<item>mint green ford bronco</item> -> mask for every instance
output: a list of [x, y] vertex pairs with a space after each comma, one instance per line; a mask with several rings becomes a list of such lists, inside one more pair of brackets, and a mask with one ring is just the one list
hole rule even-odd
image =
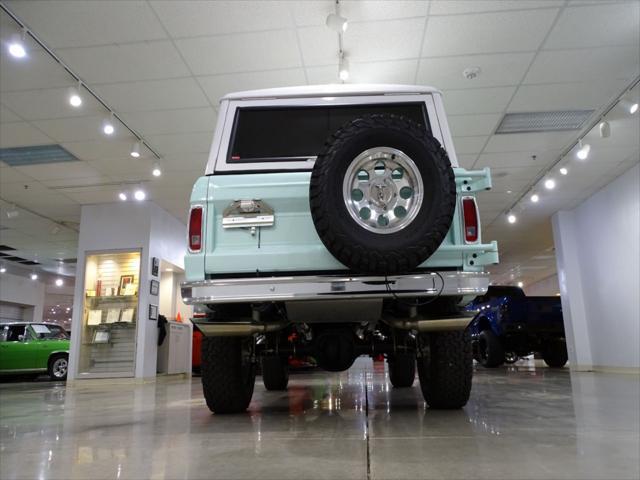
[[205, 176], [198, 179], [192, 190], [188, 230], [188, 253], [185, 258], [186, 282], [181, 285], [184, 303], [198, 307], [193, 323], [202, 333], [202, 384], [207, 405], [215, 414], [246, 411], [253, 393], [257, 366], [261, 362], [263, 383], [268, 390], [286, 390], [288, 382], [288, 358], [313, 356], [324, 370], [346, 371], [359, 355], [386, 356], [391, 384], [397, 388], [413, 386], [417, 368], [422, 393], [430, 408], [461, 408], [469, 399], [472, 376], [472, 351], [467, 329], [470, 320], [459, 307], [488, 289], [489, 279], [484, 267], [498, 262], [497, 242], [483, 243], [475, 193], [492, 188], [489, 169], [467, 170], [458, 166], [440, 92], [430, 87], [391, 85], [330, 85], [271, 89], [229, 94], [221, 100], [218, 119]]

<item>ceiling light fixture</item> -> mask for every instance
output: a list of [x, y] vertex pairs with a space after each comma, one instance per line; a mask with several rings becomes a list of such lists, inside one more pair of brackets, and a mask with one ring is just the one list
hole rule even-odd
[[559, 170], [559, 172], [561, 175], [566, 176], [568, 173], [568, 169], [565, 167], [561, 167]]
[[140, 142], [138, 141], [139, 142], [135, 142], [130, 153], [130, 156], [134, 158], [138, 158], [141, 156], [140, 151]]
[[105, 119], [103, 123], [103, 130], [104, 134], [108, 135], [112, 135], [115, 131], [114, 122], [113, 123], [114, 117], [114, 116], [113, 112], [111, 112], [108, 118]]
[[55, 285], [58, 287], [62, 287], [64, 284], [64, 282], [62, 278], [57, 278], [55, 281]]
[[534, 193], [535, 194], [532, 194], [530, 198], [531, 202], [536, 203], [540, 202], [539, 201], [539, 195]]
[[517, 219], [516, 215], [512, 213], [510, 213], [509, 215], [508, 213], [507, 219], [508, 223], [512, 224], [516, 223]]
[[600, 137], [602, 138], [606, 138], [610, 137], [611, 133], [611, 129], [610, 125], [608, 121], [602, 121], [599, 125], [599, 129]]
[[1, 266], [0, 267], [0, 273], [6, 273], [7, 270], [5, 266], [3, 265]]
[[545, 188], [549, 190], [551, 190], [555, 188], [556, 184], [555, 180], [551, 178], [548, 178], [544, 183]]
[[467, 80], [471, 80], [476, 79], [479, 75], [481, 71], [480, 67], [475, 66], [473, 67], [469, 67], [463, 70], [463, 77], [467, 79]]
[[14, 35], [8, 46], [8, 52], [15, 58], [21, 59], [26, 57], [27, 55], [25, 44], [27, 30], [23, 28], [22, 35]]
[[638, 102], [634, 102], [629, 108], [629, 112], [630, 114], [634, 114], [638, 111], [639, 107], [639, 103]]
[[517, 282], [517, 286], [520, 288], [523, 288], [524, 287], [524, 283], [522, 281], [518, 281], [520, 282]]
[[118, 198], [122, 201], [127, 201], [128, 199], [128, 195], [126, 190], [123, 185], [122, 185], [118, 194]]
[[576, 153], [577, 158], [581, 160], [585, 160], [588, 156], [591, 148], [589, 144], [583, 144], [582, 139], [581, 141], [580, 139], [578, 144], [579, 148], [577, 152]]
[[72, 87], [70, 90], [69, 101], [70, 105], [76, 108], [80, 107], [82, 104], [82, 98], [80, 94], [81, 90], [82, 83], [79, 80], [77, 87]]
[[146, 198], [146, 194], [144, 190], [141, 189], [143, 188], [137, 188], [134, 193], [134, 198], [138, 201], [144, 201]]
[[623, 97], [620, 101], [620, 105], [632, 115], [638, 112], [639, 106], [638, 102], [634, 100], [630, 100], [627, 98]]
[[160, 162], [155, 162], [153, 165], [152, 170], [152, 174], [154, 177], [158, 177], [162, 175], [162, 171], [161, 167]]
[[341, 16], [337, 13], [332, 13], [327, 16], [326, 21], [326, 25], [331, 29], [338, 33], [343, 33], [347, 31], [348, 25], [348, 20], [344, 17]]
[[34, 272], [30, 275], [31, 280], [35, 281], [36, 280], [38, 279], [38, 274]]
[[344, 52], [340, 52], [339, 73], [339, 77], [342, 82], [348, 81], [349, 77], [349, 62], [347, 58], [345, 56]]

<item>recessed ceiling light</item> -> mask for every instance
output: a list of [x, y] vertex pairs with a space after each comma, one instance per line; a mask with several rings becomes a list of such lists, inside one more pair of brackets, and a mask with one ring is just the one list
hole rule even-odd
[[548, 178], [544, 183], [545, 188], [549, 190], [551, 190], [555, 188], [556, 184], [555, 180], [551, 178]]
[[536, 203], [540, 202], [539, 201], [539, 195], [537, 194], [532, 194], [530, 198], [531, 202]]
[[134, 193], [134, 198], [138, 201], [142, 201], [146, 199], [146, 193], [141, 189], [137, 189]]
[[469, 67], [463, 70], [463, 77], [467, 79], [467, 80], [471, 80], [476, 79], [479, 75], [481, 71], [480, 67], [474, 66], [473, 67]]
[[518, 281], [520, 282], [517, 282], [517, 286], [520, 288], [523, 288], [524, 287], [524, 283], [522, 281]]
[[559, 173], [562, 175], [567, 175], [568, 173], [568, 169], [566, 167], [562, 167], [559, 169]]
[[6, 268], [7, 267], [1, 266], [0, 269], [0, 273], [5, 273], [7, 271]]
[[127, 192], [122, 191], [120, 192], [119, 192], [118, 196], [121, 201], [125, 201], [129, 198], [128, 197], [126, 193]]
[[21, 59], [27, 56], [25, 45], [26, 29], [23, 29], [22, 36], [15, 34], [8, 45], [8, 53], [15, 58]]
[[63, 286], [64, 284], [64, 282], [62, 278], [57, 278], [55, 281], [55, 285], [59, 287]]
[[639, 107], [639, 106], [638, 102], [636, 102], [632, 104], [629, 109], [630, 114], [634, 114], [638, 111]]
[[512, 224], [516, 223], [517, 219], [517, 217], [513, 214], [509, 214], [507, 217], [507, 221], [511, 224]]
[[34, 281], [38, 279], [38, 275], [35, 273], [31, 273], [30, 277], [32, 281], [33, 279]]

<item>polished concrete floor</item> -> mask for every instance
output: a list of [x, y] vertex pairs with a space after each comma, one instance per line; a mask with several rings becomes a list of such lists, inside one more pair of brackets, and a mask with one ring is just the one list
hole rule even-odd
[[56, 479], [216, 479], [239, 478], [282, 479], [359, 479], [470, 478], [503, 479], [637, 479], [640, 475], [640, 384], [638, 376], [555, 371], [525, 363], [490, 371], [479, 368], [475, 373], [472, 397], [467, 407], [458, 411], [432, 411], [425, 407], [417, 383], [412, 389], [390, 389], [384, 365], [361, 358], [350, 371], [340, 374], [313, 372], [293, 375], [288, 392], [266, 392], [259, 381], [248, 414], [219, 417], [211, 414], [202, 399], [200, 380], [170, 380], [147, 385], [115, 384], [84, 385], [66, 389], [64, 385], [46, 382], [16, 382], [0, 384], [0, 478]]

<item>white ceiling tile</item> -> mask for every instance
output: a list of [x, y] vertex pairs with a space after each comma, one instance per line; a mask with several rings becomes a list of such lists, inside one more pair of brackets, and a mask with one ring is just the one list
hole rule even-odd
[[287, 1], [210, 1], [166, 1], [152, 1], [151, 5], [170, 34], [173, 38], [217, 35], [230, 33], [281, 29], [291, 27], [293, 23], [289, 13]]
[[485, 134], [481, 136], [453, 137], [454, 146], [456, 153], [465, 154], [478, 154], [482, 149], [488, 138]]
[[[341, 2], [341, 15], [345, 16], [349, 21], [349, 26], [347, 31], [350, 32], [354, 22], [385, 20], [400, 18], [425, 17], [427, 13], [429, 2], [424, 0], [395, 0], [392, 2], [387, 2], [376, 0], [347, 0]], [[303, 4], [306, 2], [299, 2]]]
[[0, 123], [5, 123], [18, 122], [23, 121], [20, 117], [7, 108], [7, 107], [0, 105]]
[[525, 79], [524, 84], [568, 82], [590, 82], [607, 81], [611, 79], [632, 79], [640, 73], [640, 46], [634, 47], [612, 47], [571, 50], [541, 51], [534, 61]]
[[209, 103], [194, 78], [180, 78], [163, 80], [128, 83], [120, 83], [95, 86], [95, 90], [118, 112], [129, 112], [163, 110], [179, 108], [209, 107]]
[[[348, 33], [343, 36], [344, 51], [350, 60], [357, 61], [377, 61], [407, 59], [419, 57], [424, 27], [424, 19], [416, 18], [412, 19], [406, 19], [358, 23], [349, 26]], [[394, 32], [388, 35], [384, 32]], [[337, 48], [334, 53], [337, 55]]]
[[[419, 61], [417, 83], [452, 89], [476, 88], [483, 87], [516, 85], [520, 83], [535, 54], [531, 53], [500, 54], [428, 58], [424, 58]], [[463, 71], [468, 67], [478, 67], [482, 70], [476, 79], [468, 80], [463, 75]]]
[[16, 123], [8, 123], [0, 124], [0, 147], [3, 148], [50, 144], [55, 142], [40, 131], [28, 123], [24, 122], [20, 122]]
[[0, 184], [15, 183], [28, 183], [34, 180], [33, 178], [21, 172], [14, 167], [6, 166], [0, 162]]
[[56, 88], [54, 89], [2, 92], [2, 103], [18, 115], [27, 120], [49, 119], [91, 115], [92, 114], [106, 114], [104, 108], [87, 93], [83, 92], [82, 96], [83, 102], [81, 108], [73, 108], [68, 104], [69, 89], [65, 88]]
[[215, 128], [216, 120], [216, 111], [210, 107], [205, 107], [201, 108], [193, 108], [148, 112], [131, 112], [123, 114], [123, 120], [129, 124], [137, 131], [144, 135], [175, 133], [200, 132], [211, 131]]
[[57, 87], [68, 87], [74, 85], [76, 82], [57, 62], [52, 59], [50, 55], [42, 50], [30, 52], [28, 58], [24, 59], [17, 59], [7, 54], [6, 48], [3, 48], [0, 55], [0, 92], [39, 89]]
[[203, 133], [187, 133], [167, 135], [151, 135], [146, 138], [161, 155], [166, 155], [182, 153], [199, 152], [208, 152], [213, 138], [213, 132], [207, 132]]
[[308, 67], [305, 69], [307, 74], [308, 82], [311, 85], [339, 83], [338, 70], [339, 66], [336, 58], [335, 64], [322, 66]]
[[[298, 29], [298, 35], [302, 56], [305, 66], [313, 66], [337, 63], [339, 46], [338, 43], [338, 37], [335, 32], [324, 25], [319, 26], [306, 27]], [[348, 54], [350, 58], [352, 53], [350, 50]]]
[[73, 142], [64, 142], [60, 145], [81, 160], [95, 160], [117, 158], [123, 158], [132, 163], [137, 161], [129, 156], [132, 144], [130, 138], [113, 138], [108, 141], [96, 140]]
[[161, 39], [166, 37], [162, 26], [147, 3], [143, 1], [118, 2], [117, 8], [111, 0], [96, 0], [89, 2], [79, 2], [72, 0], [51, 2], [47, 0], [26, 2], [18, 0], [7, 2], [10, 8], [47, 42], [51, 47], [56, 48], [114, 44]]
[[[561, 151], [544, 151], [532, 150], [534, 151], [504, 152], [500, 153], [496, 152], [490, 153], [484, 153], [479, 156], [476, 162], [476, 167], [480, 168], [484, 167], [499, 168], [528, 167], [532, 167], [543, 168], [549, 165], [559, 157]], [[535, 155], [536, 158], [531, 158]]]
[[485, 13], [477, 15], [466, 15], [435, 17], [429, 19], [422, 53], [423, 57], [469, 54], [475, 53], [482, 54], [501, 52], [533, 51], [537, 50], [551, 26], [559, 10], [553, 9], [534, 10], [490, 13]]
[[[413, 84], [417, 65], [417, 60], [399, 60], [397, 61], [386, 61], [361, 63], [355, 62], [350, 62], [350, 72], [349, 83], [378, 83], [401, 84]], [[333, 67], [334, 76], [337, 75], [338, 66], [337, 64]]]
[[106, 142], [111, 140], [102, 133], [102, 124], [105, 118], [104, 116], [92, 116], [90, 117], [75, 117], [33, 121], [32, 124], [57, 142], [70, 142], [101, 139]]
[[282, 69], [302, 66], [294, 30], [279, 30], [273, 31], [193, 38], [176, 40], [176, 44], [194, 75], [206, 75], [237, 72]]
[[538, 8], [561, 7], [565, 0], [432, 0], [432, 4], [429, 13], [431, 15], [452, 15], [507, 10], [530, 9]]
[[262, 71], [198, 77], [197, 79], [212, 104], [217, 105], [220, 99], [225, 95], [232, 92], [264, 88], [278, 87], [298, 85], [302, 85], [306, 83], [303, 69], [299, 68], [295, 69], [268, 71]]
[[297, 1], [289, 2], [290, 7], [294, 21], [296, 26], [325, 25], [326, 17], [331, 13], [335, 13], [335, 3], [324, 0], [307, 0], [303, 2]]
[[475, 154], [458, 154], [456, 151], [456, 154], [458, 161], [460, 167], [468, 169], [472, 169], [474, 164], [477, 157], [477, 155]]
[[123, 156], [108, 158], [103, 158], [87, 161], [91, 166], [102, 174], [110, 177], [115, 181], [135, 181], [148, 179], [150, 176], [151, 161], [147, 158], [143, 159], [135, 159], [122, 155]]
[[95, 177], [99, 175], [99, 172], [85, 162], [59, 162], [61, 163], [14, 167], [19, 171], [39, 181], [62, 179], [74, 179]]
[[509, 106], [508, 111], [513, 112], [542, 111], [552, 111], [568, 109], [597, 109], [605, 105], [621, 91], [625, 85], [624, 80], [607, 80], [607, 81], [560, 83], [532, 85], [521, 85]]
[[445, 108], [448, 115], [454, 115], [458, 114], [463, 115], [489, 113], [498, 113], [504, 111], [515, 90], [515, 87], [494, 87], [490, 88], [457, 90], [445, 90], [443, 93]]
[[544, 49], [551, 49], [595, 47], [621, 45], [639, 46], [640, 42], [640, 2], [631, 2], [629, 3], [613, 3], [589, 6], [569, 8], [565, 9], [554, 27], [545, 44]]
[[487, 135], [492, 134], [502, 116], [501, 114], [484, 114], [480, 115], [449, 115], [448, 118], [449, 127], [453, 136], [468, 136]]
[[127, 82], [151, 79], [160, 79], [190, 76], [190, 73], [172, 42], [167, 40], [139, 43], [63, 49], [58, 51], [60, 57], [77, 71], [82, 73], [83, 80], [89, 84]]
[[561, 149], [574, 139], [577, 133], [574, 131], [563, 131], [559, 132], [529, 133], [518, 133], [493, 135], [485, 148], [484, 153], [503, 152], [538, 152]]

